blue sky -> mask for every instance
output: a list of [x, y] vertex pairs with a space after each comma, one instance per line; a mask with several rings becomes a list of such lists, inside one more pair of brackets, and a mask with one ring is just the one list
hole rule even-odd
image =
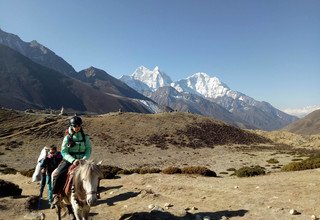
[[49, 48], [68, 62], [78, 71], [91, 66], [100, 68], [117, 78], [124, 74], [130, 74], [139, 66], [143, 65], [151, 69], [157, 66], [174, 80], [185, 78], [197, 72], [205, 72], [212, 76], [216, 76], [234, 90], [242, 92], [260, 101], [266, 101], [278, 108], [296, 108], [312, 105], [320, 105], [320, 0], [168, 0], [117, 0], [111, 1], [95, 0], [67, 1], [29, 0], [0, 0], [0, 28], [7, 32], [16, 34], [24, 41], [36, 40]]

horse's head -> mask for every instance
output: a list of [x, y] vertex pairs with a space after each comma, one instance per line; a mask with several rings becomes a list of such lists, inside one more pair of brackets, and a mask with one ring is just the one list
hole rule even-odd
[[77, 171], [75, 181], [77, 181], [77, 183], [75, 183], [75, 189], [76, 193], [80, 193], [77, 191], [81, 191], [83, 192], [79, 194], [82, 194], [83, 200], [85, 196], [85, 200], [86, 202], [89, 206], [93, 206], [97, 201], [97, 192], [99, 181], [103, 176], [99, 164], [97, 164], [92, 161], [82, 161], [81, 160], [79, 169]]

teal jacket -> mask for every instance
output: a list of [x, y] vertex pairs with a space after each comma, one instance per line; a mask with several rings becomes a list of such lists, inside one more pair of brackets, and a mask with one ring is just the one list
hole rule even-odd
[[[89, 159], [91, 155], [91, 144], [89, 138], [89, 136], [85, 134], [85, 139], [83, 142], [82, 133], [80, 132], [74, 133], [72, 129], [73, 128], [69, 127], [68, 131], [70, 135], [66, 135], [63, 140], [61, 151], [63, 158], [64, 159], [71, 163], [73, 163], [74, 160], [79, 159]], [[69, 146], [69, 141], [71, 135], [74, 143], [74, 146]], [[74, 134], [72, 135], [73, 132]]]

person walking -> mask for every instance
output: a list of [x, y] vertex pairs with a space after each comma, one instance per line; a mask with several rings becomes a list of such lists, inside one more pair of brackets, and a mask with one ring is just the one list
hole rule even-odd
[[[52, 182], [51, 177], [52, 173], [58, 166], [62, 160], [62, 156], [60, 152], [58, 151], [56, 146], [51, 146], [49, 149], [49, 153], [45, 159], [42, 162], [40, 166], [41, 168], [41, 172], [47, 185], [48, 189], [48, 199], [50, 206], [52, 203], [53, 194], [52, 191]], [[43, 187], [41, 182], [41, 186], [42, 190], [39, 191], [42, 191], [40, 196], [42, 197], [42, 194], [44, 186]]]

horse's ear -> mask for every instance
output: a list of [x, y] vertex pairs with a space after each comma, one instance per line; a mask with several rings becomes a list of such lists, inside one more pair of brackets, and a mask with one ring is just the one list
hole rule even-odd
[[102, 165], [103, 160], [102, 160], [97, 163], [98, 166]]

